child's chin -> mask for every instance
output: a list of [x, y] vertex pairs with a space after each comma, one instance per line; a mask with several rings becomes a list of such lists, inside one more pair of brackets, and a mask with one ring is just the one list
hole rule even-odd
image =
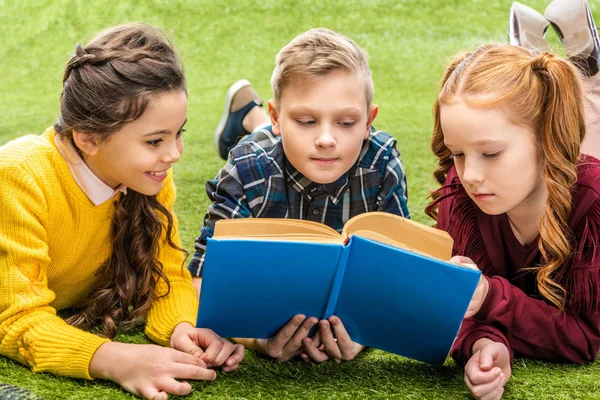
[[137, 188], [133, 187], [129, 187], [129, 189], [131, 189], [137, 192], [146, 196], [154, 196], [158, 194], [162, 188], [163, 185], [161, 183], [160, 187], [153, 188], [143, 187]]
[[312, 182], [323, 185], [331, 184], [339, 179], [341, 175], [333, 177], [320, 175], [318, 174], [314, 174], [317, 175], [313, 177], [316, 179], [309, 178]]

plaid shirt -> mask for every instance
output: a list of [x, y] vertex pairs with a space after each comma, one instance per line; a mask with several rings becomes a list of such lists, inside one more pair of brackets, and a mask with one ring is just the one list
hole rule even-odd
[[204, 225], [196, 242], [194, 255], [188, 267], [193, 276], [201, 276], [207, 240], [214, 232], [215, 223], [221, 219], [246, 218], [289, 218], [316, 221], [333, 228], [340, 232], [347, 221], [356, 215], [372, 211], [388, 212], [408, 218], [406, 177], [399, 153], [395, 148], [396, 139], [386, 133], [372, 129], [368, 137], [363, 143], [362, 150], [357, 161], [352, 168], [335, 182], [328, 184], [318, 184], [311, 181], [293, 167], [286, 158], [280, 138], [274, 135], [269, 126], [255, 132], [231, 150], [227, 164], [220, 170], [215, 179], [206, 182], [206, 188], [211, 204], [204, 219]]

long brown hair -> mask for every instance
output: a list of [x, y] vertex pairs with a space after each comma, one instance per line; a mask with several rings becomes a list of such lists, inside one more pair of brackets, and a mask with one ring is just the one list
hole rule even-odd
[[[164, 32], [152, 26], [137, 23], [113, 27], [99, 34], [85, 47], [78, 45], [65, 70], [61, 100], [61, 116], [55, 125], [56, 133], [73, 141], [73, 130], [95, 135], [98, 142], [103, 141], [125, 124], [138, 118], [142, 115], [153, 96], [170, 91], [186, 90], [183, 68], [178, 57]], [[168, 279], [162, 270], [162, 263], [157, 258], [161, 235], [165, 234], [168, 245], [187, 254], [184, 249], [177, 246], [172, 239], [173, 218], [168, 209], [159, 202], [156, 196], [147, 196], [130, 189], [116, 202], [111, 228], [112, 252], [107, 261], [98, 272], [98, 284], [79, 312], [67, 319], [68, 323], [79, 327], [98, 330], [100, 334], [114, 338], [118, 327], [128, 329], [140, 323], [145, 317], [150, 309], [158, 282], [163, 279], [170, 291]]]
[[[538, 290], [551, 303], [563, 311], [566, 297], [565, 290], [556, 280], [559, 269], [571, 256], [572, 246], [572, 233], [567, 224], [572, 205], [571, 190], [577, 179], [577, 165], [581, 143], [585, 134], [583, 96], [580, 75], [575, 67], [559, 57], [547, 52], [537, 54], [524, 48], [510, 45], [487, 44], [470, 53], [464, 53], [452, 60], [444, 75], [440, 91], [434, 106], [434, 127], [431, 146], [437, 158], [437, 166], [433, 175], [437, 183], [443, 185], [449, 170], [453, 164], [450, 150], [444, 144], [444, 135], [440, 120], [440, 104], [448, 104], [458, 96], [475, 106], [505, 106], [517, 123], [530, 127], [537, 137], [539, 160], [548, 195], [543, 216], [539, 222], [540, 239], [538, 245], [542, 256], [540, 265], [535, 267]], [[438, 190], [431, 193], [432, 201], [426, 209], [428, 215], [437, 220], [438, 200], [442, 193]]]

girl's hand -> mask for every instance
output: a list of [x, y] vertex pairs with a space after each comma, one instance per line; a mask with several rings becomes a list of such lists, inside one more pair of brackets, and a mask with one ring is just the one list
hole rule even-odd
[[168, 399], [168, 394], [181, 395], [188, 395], [192, 389], [191, 385], [185, 380], [190, 379], [211, 381], [216, 379], [216, 372], [207, 368], [206, 363], [196, 356], [173, 349], [155, 345], [145, 345], [108, 342], [100, 346], [90, 362], [89, 370], [91, 377], [106, 379], [113, 381], [121, 386], [127, 391], [135, 395], [146, 399], [163, 400]]
[[[310, 359], [316, 362], [322, 362], [331, 359], [338, 363], [342, 361], [350, 361], [366, 347], [352, 341], [340, 319], [336, 316], [332, 316], [327, 320], [323, 320], [319, 322], [319, 330], [313, 339], [307, 337], [303, 341], [303, 348], [305, 353], [301, 354], [301, 357], [306, 360]], [[335, 333], [335, 340], [333, 334]]]
[[464, 379], [474, 398], [480, 400], [500, 400], [504, 391], [504, 386], [511, 376], [510, 355], [508, 349], [504, 344], [492, 341], [488, 339], [479, 339], [472, 348], [476, 351], [466, 364], [465, 368]]
[[315, 317], [306, 318], [304, 315], [298, 314], [293, 317], [275, 336], [267, 339], [254, 339], [253, 350], [273, 358], [281, 362], [286, 361], [302, 352], [302, 340], [307, 337], [310, 330], [318, 321]]
[[222, 366], [222, 370], [226, 372], [233, 371], [237, 368], [244, 357], [244, 345], [234, 344], [222, 338], [210, 329], [197, 328], [187, 322], [183, 322], [176, 326], [171, 336], [170, 343], [171, 347], [200, 358], [209, 368]]
[[[464, 318], [468, 318], [473, 316], [479, 311], [485, 300], [489, 291], [489, 282], [482, 273], [479, 279], [478, 284], [466, 311]], [[462, 264], [470, 268], [477, 268], [476, 264], [469, 258], [461, 256], [455, 256], [450, 259], [451, 262]]]

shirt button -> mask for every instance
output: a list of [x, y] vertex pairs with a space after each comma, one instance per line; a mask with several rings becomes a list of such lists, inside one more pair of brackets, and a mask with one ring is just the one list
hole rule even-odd
[[317, 215], [321, 213], [321, 209], [317, 208], [316, 208], [312, 210], [312, 214], [315, 215]]

